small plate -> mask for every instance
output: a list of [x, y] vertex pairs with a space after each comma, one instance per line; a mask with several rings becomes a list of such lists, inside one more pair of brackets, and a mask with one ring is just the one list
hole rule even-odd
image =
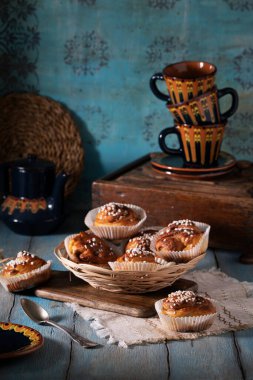
[[222, 176], [223, 176], [229, 173], [233, 170], [233, 167], [225, 171], [214, 172], [206, 173], [180, 173], [172, 172], [168, 170], [164, 169], [159, 169], [152, 165], [152, 169], [156, 172], [160, 174], [160, 175], [169, 176], [176, 179], [203, 180], [207, 180], [215, 177]]
[[37, 331], [29, 327], [23, 325], [15, 324], [8, 322], [0, 322], [0, 359], [12, 358], [28, 354], [33, 352], [43, 346], [44, 340], [42, 335]]
[[182, 157], [178, 155], [170, 155], [161, 153], [153, 154], [151, 157], [151, 165], [156, 169], [162, 171], [168, 171], [167, 175], [168, 174], [172, 173], [180, 175], [180, 174], [197, 175], [201, 175], [211, 173], [227, 172], [233, 169], [236, 163], [236, 161], [234, 157], [228, 153], [222, 151], [219, 156], [217, 164], [213, 167], [203, 168], [197, 168], [185, 166], [184, 161]]

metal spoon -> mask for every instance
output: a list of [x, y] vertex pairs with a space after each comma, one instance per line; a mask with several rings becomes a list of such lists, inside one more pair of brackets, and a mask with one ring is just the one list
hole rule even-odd
[[51, 325], [61, 330], [70, 336], [72, 340], [73, 340], [78, 343], [83, 347], [87, 348], [91, 348], [95, 347], [100, 346], [100, 345], [96, 343], [82, 337], [78, 335], [74, 332], [65, 327], [62, 326], [51, 320], [49, 320], [49, 315], [45, 309], [44, 309], [38, 304], [30, 300], [25, 298], [21, 298], [20, 302], [23, 309], [26, 314], [35, 322], [39, 324]]

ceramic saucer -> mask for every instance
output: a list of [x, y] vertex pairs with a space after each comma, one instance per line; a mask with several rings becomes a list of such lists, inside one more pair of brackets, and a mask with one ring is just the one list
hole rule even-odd
[[0, 322], [0, 359], [4, 359], [16, 357], [25, 355], [33, 352], [42, 347], [44, 340], [41, 334], [37, 331], [27, 326], [22, 325], [14, 324], [10, 322]]
[[179, 179], [202, 180], [206, 180], [214, 178], [214, 177], [223, 176], [231, 172], [233, 168], [229, 170], [225, 171], [215, 172], [206, 173], [202, 174], [194, 173], [196, 174], [186, 173], [180, 173], [180, 174], [168, 171], [165, 169], [158, 169], [154, 167], [152, 167], [153, 171], [161, 175], [168, 176], [173, 177], [171, 178]]
[[151, 164], [154, 169], [160, 172], [182, 176], [213, 177], [217, 175], [221, 175], [226, 174], [234, 168], [236, 161], [234, 157], [230, 154], [225, 152], [221, 152], [218, 159], [217, 163], [214, 167], [204, 168], [197, 168], [185, 166], [184, 161], [182, 157], [177, 155], [169, 155], [161, 153], [156, 153], [151, 156]]

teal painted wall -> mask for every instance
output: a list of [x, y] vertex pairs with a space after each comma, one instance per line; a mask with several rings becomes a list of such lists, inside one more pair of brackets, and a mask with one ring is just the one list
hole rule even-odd
[[173, 124], [173, 120], [163, 102], [154, 97], [149, 88], [149, 80], [152, 74], [160, 71], [167, 64], [183, 60], [203, 60], [213, 62], [218, 67], [217, 82], [218, 88], [233, 87], [238, 91], [240, 102], [238, 111], [229, 121], [222, 149], [233, 154], [239, 159], [252, 159], [253, 147], [253, 37], [253, 0], [0, 0], [0, 86], [1, 94], [12, 91], [35, 91], [63, 103], [74, 115], [82, 136], [85, 152], [85, 177], [92, 179], [111, 171], [149, 152], [160, 150], [157, 141], [159, 132], [164, 128]]

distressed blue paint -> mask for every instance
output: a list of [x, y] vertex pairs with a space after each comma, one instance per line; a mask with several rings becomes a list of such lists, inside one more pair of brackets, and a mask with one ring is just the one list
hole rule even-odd
[[[0, 40], [1, 44], [0, 61], [0, 73], [1, 93], [13, 90], [34, 90], [51, 97], [65, 104], [75, 115], [83, 140], [86, 153], [86, 163], [85, 174], [87, 178], [94, 178], [114, 169], [146, 153], [159, 150], [157, 140], [159, 132], [166, 127], [173, 124], [172, 118], [162, 101], [154, 97], [149, 88], [149, 79], [153, 73], [160, 71], [167, 64], [187, 59], [208, 60], [218, 67], [217, 82], [218, 88], [233, 87], [238, 91], [240, 99], [239, 109], [235, 115], [230, 118], [223, 144], [223, 150], [235, 154], [237, 159], [252, 159], [253, 147], [252, 109], [253, 91], [253, 49], [252, 34], [253, 0], [245, 0], [66, 0], [2, 0], [0, 8]], [[19, 67], [11, 64], [10, 57], [10, 48]], [[20, 61], [20, 51], [26, 60]]]

